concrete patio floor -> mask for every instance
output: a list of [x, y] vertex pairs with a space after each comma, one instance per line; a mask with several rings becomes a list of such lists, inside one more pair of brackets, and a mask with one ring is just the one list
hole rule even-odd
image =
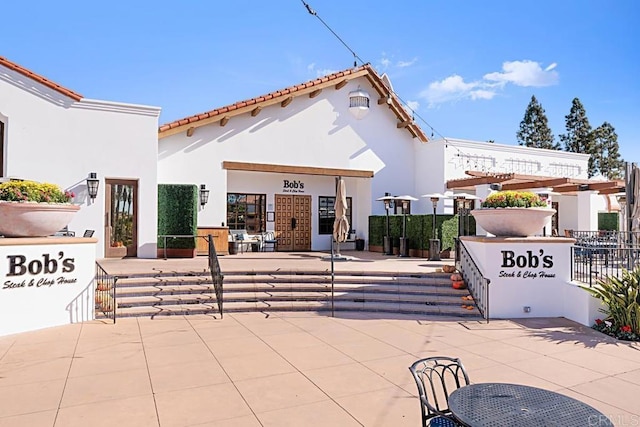
[[[116, 323], [95, 321], [0, 337], [0, 426], [137, 426], [420, 426], [420, 412], [415, 385], [407, 367], [418, 358], [436, 355], [461, 357], [472, 382], [511, 382], [540, 387], [566, 394], [594, 406], [619, 426], [640, 425], [640, 345], [616, 340], [563, 318], [547, 319], [493, 320], [489, 323], [441, 318], [421, 318], [380, 314], [361, 314], [328, 316], [311, 313], [253, 314], [225, 314], [223, 319], [206, 316], [186, 316], [118, 319]], [[379, 256], [351, 253], [362, 261], [355, 265], [337, 268], [416, 269], [439, 268], [423, 259], [372, 259]], [[283, 268], [299, 268], [285, 261], [289, 255], [248, 254], [220, 258], [223, 271], [243, 258], [258, 268], [263, 263], [281, 262]], [[167, 268], [178, 260], [130, 260], [129, 269]], [[308, 254], [314, 265], [327, 265], [318, 254]], [[181, 265], [204, 262], [200, 259], [184, 261]]]

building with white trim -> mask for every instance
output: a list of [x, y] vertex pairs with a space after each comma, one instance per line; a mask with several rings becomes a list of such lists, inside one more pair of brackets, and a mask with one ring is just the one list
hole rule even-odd
[[[210, 192], [209, 201], [199, 212], [198, 227], [224, 227], [252, 232], [275, 231], [279, 238], [278, 250], [327, 250], [330, 246], [336, 178], [345, 179], [349, 208], [347, 214], [355, 236], [367, 239], [369, 215], [385, 215], [384, 205], [375, 199], [385, 195], [412, 195], [418, 199], [410, 208], [410, 213], [431, 213], [431, 202], [420, 195], [433, 192], [470, 193], [484, 199], [494, 183], [504, 187], [547, 191], [560, 210], [554, 229], [596, 230], [598, 212], [608, 208], [598, 193], [619, 191], [625, 187], [619, 182], [598, 183], [587, 179], [587, 155], [481, 142], [450, 139], [430, 141], [394, 93], [386, 75], [380, 76], [367, 64], [179, 120], [158, 127], [159, 108], [87, 99], [1, 57], [0, 60], [1, 178], [21, 178], [55, 183], [77, 194], [74, 202], [83, 206], [68, 228], [80, 234], [85, 230], [94, 230], [99, 240], [97, 257], [120, 256], [156, 257], [157, 240], [157, 183], [204, 185]], [[101, 183], [96, 199], [87, 197], [86, 177], [95, 171]], [[440, 201], [436, 212], [452, 214], [457, 210], [453, 200]], [[121, 237], [125, 228], [129, 237]]]
[[[92, 230], [99, 241], [96, 252], [96, 257], [128, 255], [155, 259], [157, 232], [157, 131], [160, 108], [88, 99], [0, 56], [0, 178], [26, 179], [57, 184], [63, 189], [75, 193], [74, 203], [82, 207], [68, 227], [80, 237], [85, 230]], [[96, 173], [99, 183], [99, 190], [95, 200], [88, 197], [86, 180], [90, 173]]]

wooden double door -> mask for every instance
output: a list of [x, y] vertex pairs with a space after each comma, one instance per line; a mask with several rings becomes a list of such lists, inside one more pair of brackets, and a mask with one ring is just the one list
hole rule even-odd
[[275, 194], [275, 234], [278, 241], [277, 247], [278, 251], [311, 251], [311, 196], [303, 195], [279, 195]]

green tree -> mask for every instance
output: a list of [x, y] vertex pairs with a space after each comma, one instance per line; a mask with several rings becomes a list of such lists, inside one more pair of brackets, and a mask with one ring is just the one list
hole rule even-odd
[[565, 151], [578, 153], [589, 154], [590, 156], [588, 164], [588, 177], [593, 177], [597, 171], [596, 162], [596, 149], [594, 139], [594, 134], [587, 118], [585, 109], [578, 98], [573, 98], [572, 105], [569, 114], [565, 116], [566, 122], [566, 134], [560, 135], [560, 139], [564, 144]]
[[619, 150], [618, 137], [613, 126], [607, 122], [605, 122], [593, 131], [594, 137], [596, 166], [602, 176], [608, 179], [622, 179], [624, 170], [624, 162], [620, 155]]
[[524, 118], [520, 123], [519, 131], [515, 134], [520, 145], [538, 148], [560, 150], [560, 145], [554, 141], [554, 137], [552, 132], [548, 125], [548, 121], [544, 110], [541, 105], [537, 100], [535, 96], [532, 96], [525, 112]]

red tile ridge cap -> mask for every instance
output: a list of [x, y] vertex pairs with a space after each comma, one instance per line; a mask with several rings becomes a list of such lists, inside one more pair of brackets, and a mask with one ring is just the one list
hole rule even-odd
[[83, 96], [52, 81], [19, 65], [5, 58], [0, 56], [0, 65], [4, 66], [23, 75], [48, 87], [76, 101], [80, 101], [83, 97]]

